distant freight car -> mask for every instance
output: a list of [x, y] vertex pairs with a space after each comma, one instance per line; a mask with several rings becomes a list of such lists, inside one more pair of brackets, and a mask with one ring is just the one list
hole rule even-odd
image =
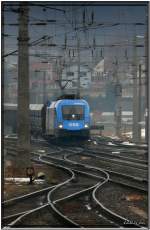
[[41, 113], [42, 121], [42, 132], [47, 135], [53, 135], [56, 137], [61, 137], [65, 136], [74, 135], [80, 136], [88, 138], [90, 133], [90, 111], [88, 103], [84, 100], [78, 99], [62, 99], [64, 100], [59, 100], [51, 103], [50, 105], [44, 106]]

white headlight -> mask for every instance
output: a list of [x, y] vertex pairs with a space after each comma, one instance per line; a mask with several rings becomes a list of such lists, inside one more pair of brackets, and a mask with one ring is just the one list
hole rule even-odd
[[60, 123], [58, 127], [60, 128], [63, 128], [63, 125], [61, 124]]
[[84, 127], [87, 128], [90, 126], [87, 124], [85, 124]]

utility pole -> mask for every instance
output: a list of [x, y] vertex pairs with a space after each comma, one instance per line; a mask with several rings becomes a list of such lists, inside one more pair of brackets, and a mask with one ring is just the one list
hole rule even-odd
[[63, 96], [64, 94], [64, 90], [67, 84], [63, 85], [63, 81], [65, 81], [65, 79], [62, 79], [63, 69], [64, 67], [62, 61], [63, 63], [63, 59], [61, 59], [60, 57], [56, 59], [55, 70], [57, 76], [57, 80], [55, 80], [58, 84], [60, 89], [60, 93], [59, 97], [60, 95]]
[[20, 2], [19, 13], [19, 27], [18, 48], [18, 149], [19, 155], [21, 151], [21, 153], [27, 156], [30, 150], [30, 125], [29, 106], [29, 57], [28, 50], [29, 42], [28, 44], [29, 39], [28, 32], [28, 11], [29, 11], [27, 2]]
[[77, 96], [80, 97], [80, 39], [77, 31], [77, 46], [78, 58], [77, 65], [78, 71], [77, 86]]
[[38, 79], [39, 81], [38, 74], [37, 70], [35, 70], [36, 82], [37, 84], [34, 90], [35, 90], [35, 104], [38, 104], [39, 102], [39, 90], [40, 92], [39, 87]]
[[141, 82], [141, 78], [142, 68], [140, 67], [142, 67], [140, 63], [139, 66], [139, 80], [138, 95], [138, 104], [139, 102], [138, 107], [138, 111], [139, 109], [138, 114], [138, 141], [141, 142], [141, 124], [142, 126], [141, 122], [142, 118], [141, 120], [142, 116], [141, 118], [141, 111], [142, 113], [141, 108], [142, 110], [141, 105], [141, 99], [142, 91], [141, 93], [142, 88], [141, 87], [142, 83]]
[[121, 137], [122, 119], [122, 87], [118, 77], [118, 60], [116, 60], [115, 67], [115, 76], [114, 74], [115, 82], [115, 88], [116, 104], [115, 113], [116, 129], [116, 135], [119, 137]]
[[62, 81], [63, 82], [62, 76], [63, 68], [61, 64], [61, 58], [58, 58], [57, 61], [57, 67], [56, 65], [57, 70], [58, 82], [60, 89], [61, 92], [60, 93], [61, 97], [64, 93], [64, 89]]
[[[2, 60], [0, 61], [2, 61], [1, 66], [1, 87], [2, 103], [4, 103], [4, 66], [5, 62], [4, 53], [4, 3], [5, 5], [4, 1], [1, 6], [2, 6], [2, 19], [1, 17], [2, 22], [1, 27], [2, 25], [1, 30], [1, 34], [2, 38], [1, 45], [1, 56]], [[1, 121], [5, 122], [4, 121], [4, 106], [1, 107], [2, 109], [1, 113], [2, 117]], [[1, 146], [4, 146], [4, 138], [1, 138]], [[3, 131], [4, 134], [4, 129], [2, 129]]]
[[2, 91], [2, 95], [4, 98], [4, 4], [5, 4], [3, 1], [2, 6], [2, 19], [1, 17], [2, 22], [2, 26], [1, 30], [2, 38], [1, 48], [2, 62], [1, 70], [2, 72], [1, 71], [2, 75], [2, 83], [1, 81], [2, 85], [1, 87]]
[[148, 101], [149, 91], [148, 91], [150, 84], [148, 72], [149, 72], [148, 69], [149, 65], [148, 64], [148, 53], [149, 53], [148, 49], [150, 49], [150, 47], [148, 45], [148, 31], [150, 31], [150, 26], [148, 22], [148, 18], [150, 13], [150, 5], [148, 2], [147, 6], [148, 4], [146, 12], [146, 25], [145, 42], [145, 142], [148, 143], [148, 135], [149, 125], [148, 118], [149, 112], [148, 110], [149, 106]]
[[46, 101], [46, 71], [44, 69], [43, 74], [43, 102], [45, 105]]
[[133, 137], [132, 135], [133, 142], [138, 142], [138, 129], [139, 123], [138, 125], [139, 117], [138, 119], [139, 114], [138, 103], [138, 89], [137, 72], [137, 56], [136, 47], [137, 41], [136, 34], [133, 42], [133, 59], [134, 57], [133, 62], [133, 128], [132, 126]]

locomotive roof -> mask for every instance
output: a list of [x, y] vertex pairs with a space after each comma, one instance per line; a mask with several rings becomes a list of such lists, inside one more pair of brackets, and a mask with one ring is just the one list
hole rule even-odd
[[81, 99], [62, 99], [64, 100], [59, 100], [51, 103], [50, 108], [55, 108], [59, 105], [64, 105], [62, 104], [67, 105], [75, 105], [73, 104], [79, 105], [83, 105], [88, 104], [85, 100]]

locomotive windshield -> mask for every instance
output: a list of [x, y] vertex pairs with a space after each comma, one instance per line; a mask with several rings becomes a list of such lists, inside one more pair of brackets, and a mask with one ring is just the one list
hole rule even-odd
[[64, 120], [80, 120], [84, 119], [84, 110], [83, 106], [79, 106], [75, 105], [74, 106], [66, 105], [68, 106], [63, 106], [62, 109], [62, 115]]

